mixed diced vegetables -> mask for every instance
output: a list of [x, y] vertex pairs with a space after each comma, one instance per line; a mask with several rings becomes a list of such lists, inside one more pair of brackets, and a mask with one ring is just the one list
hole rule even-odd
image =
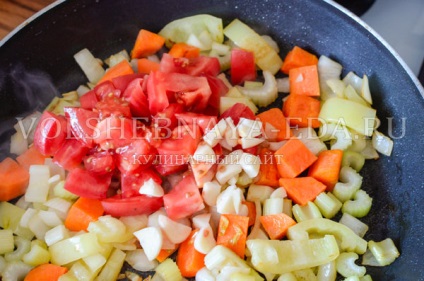
[[[387, 266], [400, 255], [391, 238], [376, 242], [363, 239], [369, 227], [359, 220], [370, 212], [373, 200], [362, 187], [362, 177], [359, 173], [367, 159], [378, 159], [380, 153], [389, 156], [394, 143], [376, 129], [377, 119], [366, 74], [361, 78], [351, 71], [341, 80], [342, 66], [324, 55], [318, 57], [297, 45], [281, 60], [277, 44], [267, 35], [262, 36], [237, 18], [224, 28], [221, 19], [208, 15], [196, 15], [171, 22], [158, 33], [141, 29], [130, 54], [124, 50], [102, 61], [85, 49], [75, 54], [75, 59], [87, 77], [88, 83], [53, 100], [43, 113], [35, 113], [19, 121], [11, 141], [11, 153], [17, 154], [16, 161], [8, 157], [0, 163], [0, 273], [2, 280], [114, 280], [118, 279], [143, 280], [136, 272], [148, 272], [155, 275], [149, 280], [182, 280], [193, 277], [198, 280], [336, 280], [338, 275], [350, 280], [371, 280], [364, 267], [355, 263], [362, 254], [362, 266]], [[265, 108], [283, 98], [283, 107]], [[136, 271], [122, 269], [126, 262]], [[14, 205], [8, 201], [21, 196]]]

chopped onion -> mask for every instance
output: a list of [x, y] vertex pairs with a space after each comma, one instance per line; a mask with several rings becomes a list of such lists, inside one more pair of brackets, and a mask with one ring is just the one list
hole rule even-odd
[[190, 235], [192, 228], [185, 225], [172, 220], [166, 216], [162, 215], [159, 215], [158, 220], [159, 225], [162, 230], [166, 235], [169, 240], [173, 243], [177, 244], [183, 242]]
[[132, 251], [128, 251], [126, 257], [125, 256], [125, 261], [129, 264], [135, 269], [143, 272], [146, 271], [150, 271], [154, 269], [158, 264], [159, 263], [155, 260], [149, 260], [143, 249], [137, 249]]
[[326, 81], [330, 79], [339, 79], [343, 68], [340, 64], [323, 55], [319, 57], [318, 64], [318, 71], [320, 84], [321, 94], [321, 98], [322, 100], [326, 100], [330, 98], [335, 96], [335, 95], [329, 86], [327, 85]]
[[105, 72], [105, 71], [97, 59], [93, 56], [89, 50], [85, 48], [74, 55], [74, 58], [85, 74], [90, 82], [95, 84], [96, 83], [104, 76]]
[[11, 136], [10, 145], [10, 153], [18, 155], [20, 155], [25, 152], [28, 148], [28, 141], [24, 136], [21, 130], [18, 130], [16, 133]]
[[162, 232], [159, 228], [155, 227], [147, 227], [135, 232], [134, 231], [134, 236], [138, 239], [142, 248], [143, 248], [146, 255], [149, 261], [153, 261], [156, 258], [160, 251], [162, 247], [162, 243], [163, 241], [162, 236]]
[[198, 229], [206, 227], [211, 225], [210, 224], [211, 214], [209, 213], [205, 213], [198, 215], [192, 218], [193, 226], [194, 229]]
[[48, 247], [58, 242], [68, 238], [70, 237], [70, 233], [68, 229], [63, 225], [59, 225], [49, 230], [45, 233], [45, 235], [44, 239]]
[[372, 144], [375, 149], [379, 152], [387, 156], [390, 156], [392, 152], [393, 148], [393, 142], [390, 138], [379, 132], [375, 130], [372, 136]]
[[25, 200], [29, 202], [46, 202], [49, 190], [49, 186], [48, 181], [50, 177], [50, 171], [48, 166], [44, 165], [32, 165], [29, 170], [30, 178], [27, 190], [25, 194]]

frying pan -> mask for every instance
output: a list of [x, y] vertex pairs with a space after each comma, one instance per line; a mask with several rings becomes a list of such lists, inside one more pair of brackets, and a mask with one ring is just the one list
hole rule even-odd
[[42, 109], [55, 94], [74, 89], [86, 80], [71, 56], [83, 48], [89, 48], [97, 57], [104, 58], [125, 48], [129, 51], [140, 28], [158, 31], [169, 21], [186, 16], [202, 13], [208, 13], [223, 18], [225, 25], [235, 18], [240, 18], [260, 33], [270, 35], [279, 43], [282, 58], [296, 44], [314, 53], [326, 55], [344, 65], [344, 74], [351, 70], [368, 75], [377, 114], [381, 121], [380, 131], [394, 137], [394, 150], [391, 157], [382, 157], [377, 161], [368, 161], [362, 172], [364, 179], [363, 187], [374, 199], [371, 212], [363, 221], [371, 227], [365, 239], [378, 241], [391, 236], [402, 254], [391, 266], [380, 268], [367, 268], [375, 280], [424, 280], [424, 218], [422, 210], [424, 199], [424, 186], [422, 176], [424, 172], [424, 131], [423, 126], [424, 108], [423, 89], [399, 57], [369, 27], [347, 11], [329, 1], [299, 0], [262, 1], [254, 0], [187, 0], [183, 1], [163, 0], [159, 1], [139, 0], [73, 0], [54, 4], [0, 43], [0, 94], [1, 142], [6, 143], [1, 158], [6, 155], [8, 138], [12, 132], [10, 124], [15, 116], [23, 116], [34, 108]]

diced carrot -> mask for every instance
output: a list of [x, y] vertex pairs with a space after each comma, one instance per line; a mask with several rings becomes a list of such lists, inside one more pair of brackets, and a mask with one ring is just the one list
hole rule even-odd
[[288, 119], [291, 126], [306, 127], [318, 128], [320, 125], [318, 118], [320, 111], [320, 101], [312, 97], [301, 95], [296, 95], [290, 94], [283, 104], [283, 112], [287, 119]]
[[272, 108], [259, 114], [257, 116], [260, 120], [262, 123], [264, 131], [267, 123], [271, 125], [277, 130], [278, 130], [277, 137], [277, 141], [281, 141], [289, 138], [293, 135], [288, 122], [285, 117], [282, 111], [278, 108]]
[[294, 179], [284, 178], [280, 179], [280, 184], [286, 191], [289, 198], [293, 200], [297, 204], [302, 205], [306, 205], [309, 201], [313, 201], [318, 195], [326, 189], [326, 186], [312, 177], [301, 177], [297, 178], [292, 178]]
[[63, 275], [69, 270], [65, 267], [53, 264], [43, 264], [34, 268], [28, 273], [24, 279], [24, 281], [57, 281], [61, 275]]
[[308, 176], [312, 177], [326, 185], [328, 191], [332, 191], [336, 183], [338, 182], [341, 165], [342, 160], [343, 156], [343, 150], [328, 150], [327, 151], [323, 151], [319, 154], [316, 163], [312, 164], [308, 171]]
[[45, 156], [38, 151], [35, 147], [36, 146], [31, 146], [28, 150], [23, 153], [16, 158], [17, 162], [24, 168], [28, 171], [29, 171], [29, 167], [32, 165], [43, 165], [45, 161], [46, 156]]
[[205, 266], [204, 261], [205, 255], [197, 251], [194, 247], [194, 242], [195, 236], [199, 230], [193, 230], [188, 238], [180, 244], [176, 260], [177, 265], [182, 275], [187, 278], [195, 277], [196, 273]]
[[155, 33], [148, 31], [144, 29], [141, 29], [138, 34], [135, 44], [131, 52], [131, 56], [133, 59], [136, 58], [146, 57], [154, 54], [161, 49], [165, 42], [165, 38]]
[[248, 226], [252, 226], [255, 222], [256, 218], [256, 206], [254, 202], [248, 201], [243, 201], [242, 204], [246, 205], [248, 209], [248, 216], [249, 220], [248, 222]]
[[282, 178], [294, 178], [304, 171], [318, 159], [298, 138], [293, 137], [279, 149], [274, 153], [275, 160], [277, 165], [278, 172]]
[[283, 213], [279, 213], [281, 214], [275, 214], [262, 216], [260, 217], [260, 221], [264, 229], [267, 233], [270, 238], [276, 240], [282, 239], [286, 234], [289, 228], [290, 227], [296, 224], [296, 223], [292, 218], [287, 215]]
[[281, 70], [283, 73], [288, 74], [291, 69], [300, 67], [304, 66], [317, 65], [318, 61], [318, 58], [314, 55], [301, 48], [297, 46], [295, 46], [286, 56], [282, 65]]
[[173, 45], [170, 50], [169, 53], [172, 57], [177, 58], [183, 57], [188, 58], [193, 58], [198, 57], [200, 53], [200, 49], [194, 46], [181, 42]]
[[296, 68], [291, 69], [289, 73], [290, 93], [292, 95], [301, 95], [312, 96], [316, 97], [320, 96], [320, 90], [318, 74], [318, 70], [316, 65], [310, 65], [312, 66], [307, 66]]
[[108, 81], [120, 76], [127, 75], [135, 73], [134, 72], [129, 62], [125, 60], [124, 60], [109, 69], [100, 80], [98, 83], [98, 85], [106, 81]]
[[104, 211], [101, 201], [95, 199], [91, 199], [82, 197], [80, 197], [71, 207], [65, 220], [65, 225], [69, 230], [73, 231], [77, 231], [86, 230], [90, 222], [96, 221], [99, 217], [103, 215]]
[[5, 158], [0, 164], [0, 201], [8, 201], [19, 196], [24, 194], [28, 185], [29, 181], [29, 172], [15, 161], [10, 158]]
[[157, 257], [156, 258], [159, 262], [163, 262], [165, 260], [175, 252], [178, 248], [179, 247], [175, 247], [175, 249], [161, 249]]
[[225, 246], [234, 252], [243, 259], [244, 259], [246, 245], [247, 233], [248, 228], [249, 218], [245, 216], [226, 214], [222, 214], [220, 218], [217, 237], [217, 244]]
[[142, 59], [138, 59], [137, 64], [138, 72], [148, 74], [153, 71], [158, 71], [160, 67], [160, 64], [151, 60], [144, 58], [140, 58]]
[[254, 182], [259, 185], [265, 185], [273, 187], [279, 187], [279, 183], [278, 181], [280, 177], [277, 166], [276, 160], [273, 155], [275, 154], [267, 148], [261, 148], [258, 155], [261, 161], [259, 173], [257, 177], [255, 178]]

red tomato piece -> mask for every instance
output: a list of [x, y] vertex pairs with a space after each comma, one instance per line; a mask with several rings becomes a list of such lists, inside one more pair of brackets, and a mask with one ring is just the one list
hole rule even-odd
[[105, 213], [111, 215], [115, 217], [128, 216], [140, 215], [144, 214], [148, 215], [160, 209], [163, 205], [163, 201], [162, 197], [152, 197], [141, 195], [125, 198], [120, 195], [115, 195], [115, 196], [102, 200], [101, 202], [104, 209]]
[[103, 175], [97, 175], [86, 170], [81, 168], [74, 168], [68, 175], [66, 179], [65, 185], [65, 189], [79, 196], [94, 199], [102, 199], [106, 198], [109, 187], [111, 183], [111, 174]]
[[122, 173], [135, 171], [136, 170], [143, 170], [148, 168], [152, 164], [155, 159], [155, 150], [146, 140], [142, 139], [138, 139], [132, 142], [128, 145], [120, 148], [116, 152], [117, 166]]
[[124, 92], [131, 82], [135, 79], [140, 78], [144, 78], [145, 74], [136, 73], [134, 74], [123, 75], [112, 79], [111, 81], [114, 87], [122, 93], [124, 93]]
[[94, 142], [100, 145], [101, 149], [105, 150], [114, 149], [128, 145], [133, 141], [135, 126], [133, 120], [127, 118], [123, 118], [112, 116], [99, 122], [96, 127], [94, 136]]
[[80, 166], [84, 156], [86, 155], [89, 150], [89, 148], [76, 139], [67, 139], [60, 149], [56, 152], [54, 156], [53, 161], [65, 169], [69, 171], [75, 168]]
[[146, 180], [147, 181], [151, 179], [157, 183], [162, 185], [162, 179], [153, 169], [149, 168], [139, 172], [127, 173], [123, 173], [121, 177], [121, 193], [123, 198], [136, 196], [139, 195], [139, 190]]
[[216, 116], [211, 116], [195, 113], [189, 112], [185, 112], [187, 113], [179, 113], [175, 114], [176, 118], [178, 119], [178, 123], [180, 126], [185, 125], [186, 125], [190, 128], [194, 125], [192, 124], [198, 125], [201, 130], [203, 134], [205, 133], [216, 125], [218, 121]]
[[184, 177], [178, 184], [173, 187], [169, 193], [165, 194], [163, 198], [164, 202], [165, 209], [168, 215], [171, 219], [175, 220], [187, 217], [204, 208], [203, 200], [198, 187], [192, 174], [191, 174]]
[[132, 115], [136, 117], [150, 117], [149, 102], [146, 94], [143, 88], [146, 80], [142, 78], [136, 78], [129, 83], [123, 95], [124, 98], [128, 101], [131, 111]]
[[128, 102], [124, 100], [113, 95], [108, 95], [103, 98], [103, 100], [98, 102], [95, 107], [99, 113], [99, 118], [102, 120], [110, 116], [123, 117], [131, 118], [132, 117], [130, 107]]
[[62, 116], [46, 111], [45, 111], [40, 118], [34, 133], [34, 145], [41, 154], [46, 155], [54, 155], [60, 148], [64, 143], [67, 136], [67, 123], [66, 119]]
[[115, 163], [114, 158], [108, 151], [102, 151], [100, 152], [94, 152], [94, 153], [87, 156], [83, 159], [84, 161], [84, 165], [87, 170], [93, 173], [100, 174], [104, 174], [109, 173], [113, 171], [115, 167]]
[[231, 52], [231, 63], [230, 61], [231, 66], [230, 70], [231, 76], [231, 81], [233, 85], [237, 85], [242, 83], [245, 81], [252, 81], [256, 79], [257, 75], [254, 54], [252, 52], [242, 49], [237, 48], [233, 48]]
[[245, 105], [241, 103], [237, 103], [231, 107], [221, 114], [221, 119], [229, 117], [231, 117], [235, 125], [237, 125], [239, 121], [239, 119], [243, 117], [248, 119], [255, 120], [256, 116], [255, 115], [250, 108]]
[[209, 101], [209, 106], [218, 110], [219, 113], [220, 100], [221, 96], [223, 96], [227, 93], [229, 89], [225, 83], [220, 79], [216, 77], [208, 75], [206, 77], [208, 81], [212, 93], [210, 98]]
[[120, 97], [121, 93], [119, 90], [117, 90], [112, 82], [113, 81], [106, 81], [96, 86], [92, 91], [94, 91], [96, 94], [98, 98], [98, 100], [102, 100], [105, 96], [107, 96], [111, 94], [117, 97]]
[[149, 106], [149, 110], [152, 115], [156, 115], [157, 113], [162, 111], [169, 106], [169, 102], [167, 94], [166, 84], [167, 74], [157, 71], [150, 74], [147, 80], [147, 94]]
[[89, 109], [93, 109], [99, 100], [95, 92], [93, 90], [86, 93], [79, 98], [80, 102], [81, 108], [91, 110]]
[[152, 123], [155, 128], [159, 130], [159, 137], [162, 138], [169, 138], [171, 135], [173, 129], [178, 126], [178, 121], [176, 116], [181, 113], [184, 112], [184, 107], [182, 104], [176, 103], [171, 103], [170, 105], [161, 112], [157, 113], [156, 115], [152, 117]]
[[166, 53], [162, 57], [160, 65], [160, 71], [166, 73], [179, 73], [186, 74], [194, 76], [205, 75], [210, 75], [215, 76], [220, 73], [220, 64], [218, 59], [214, 57], [201, 56], [193, 58], [187, 58], [183, 57], [179, 58], [175, 58], [170, 55]]
[[168, 175], [175, 172], [183, 170], [186, 168], [186, 164], [189, 160], [189, 156], [193, 155], [200, 141], [201, 141], [202, 135], [198, 126], [194, 126], [193, 130], [189, 130], [183, 126], [179, 126], [174, 129], [172, 138], [167, 139], [163, 140], [157, 149], [158, 153], [158, 163], [156, 167], [157, 171], [162, 175]]
[[98, 122], [98, 117], [99, 117], [98, 113], [88, 110], [82, 108], [72, 107], [64, 107], [65, 116], [68, 118], [72, 133], [75, 137], [78, 140], [86, 146], [90, 148], [93, 147], [93, 136], [94, 130]]

